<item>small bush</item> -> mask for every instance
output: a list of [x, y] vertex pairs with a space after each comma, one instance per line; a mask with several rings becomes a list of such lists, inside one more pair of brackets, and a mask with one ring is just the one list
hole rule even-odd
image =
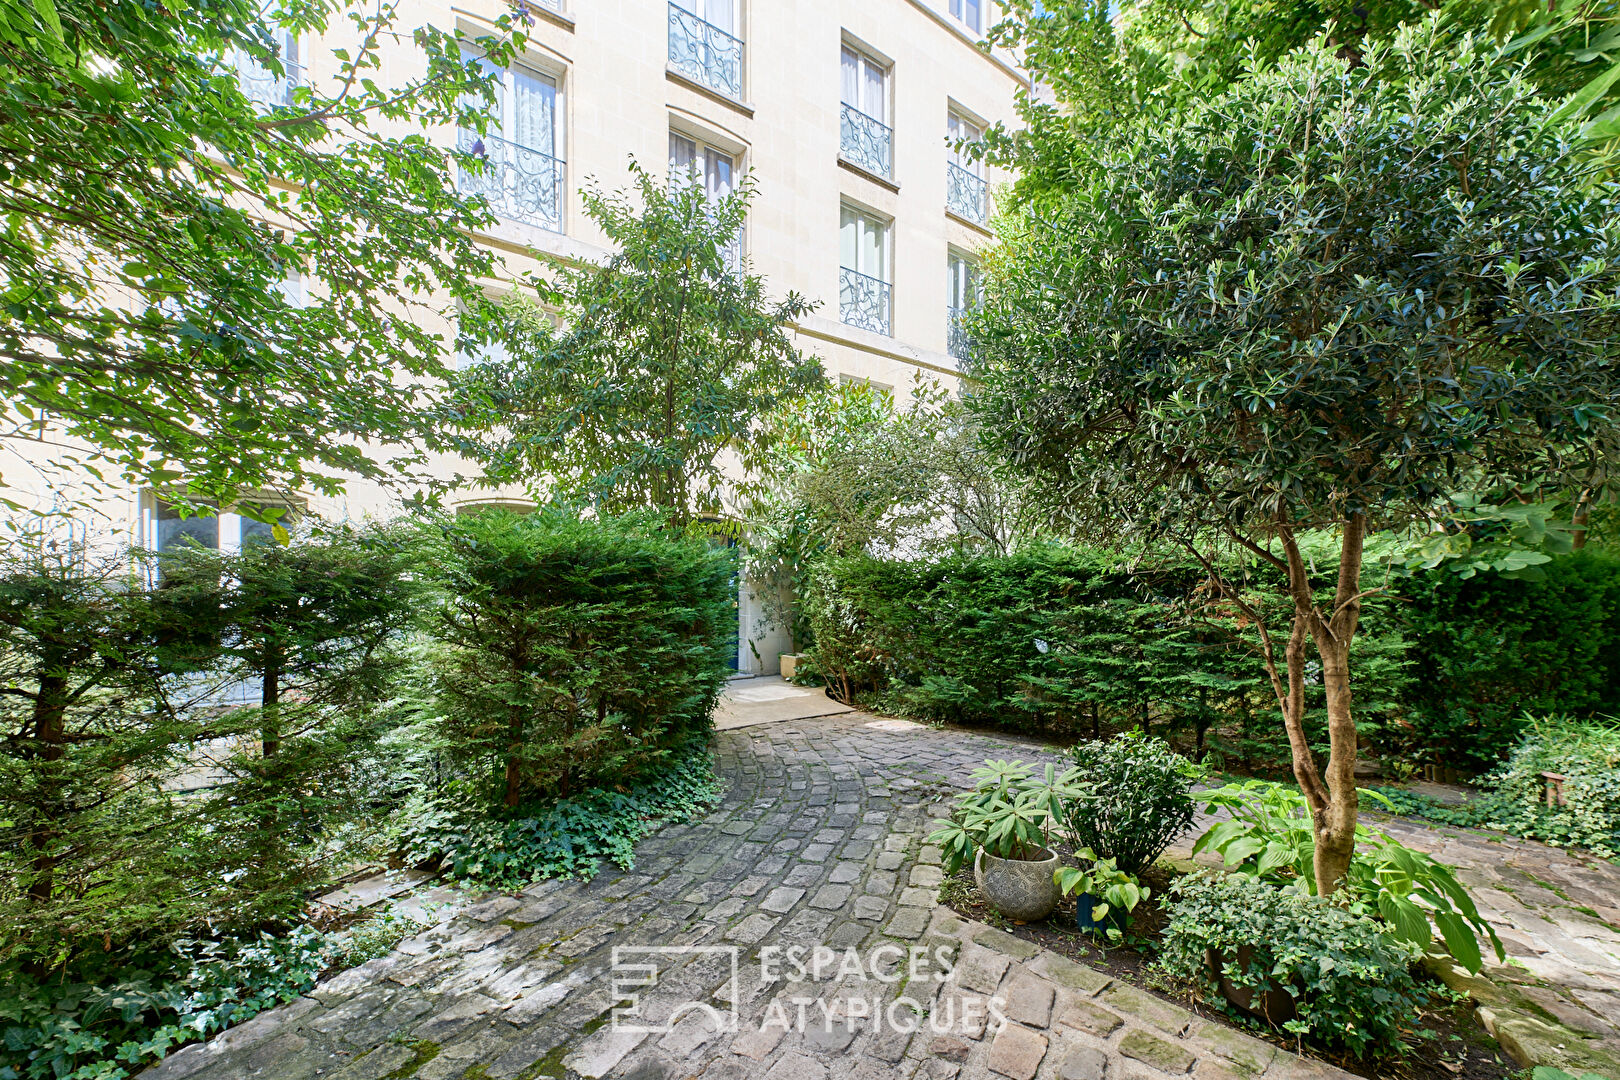
[[1069, 751], [1086, 794], [1065, 803], [1065, 823], [1078, 846], [1092, 849], [1100, 859], [1112, 859], [1122, 872], [1135, 875], [1158, 859], [1171, 842], [1192, 824], [1195, 809], [1190, 786], [1204, 774], [1201, 767], [1174, 751], [1165, 741], [1137, 732], [1129, 732], [1109, 740], [1082, 742]]
[[437, 662], [439, 729], [443, 748], [457, 764], [511, 808], [533, 799], [573, 795], [593, 786], [614, 784], [659, 765], [693, 736], [708, 732], [736, 634], [734, 567], [729, 552], [641, 517], [585, 521], [563, 511], [550, 510], [523, 517], [503, 512], [483, 513], [446, 524], [443, 554], [445, 602], [432, 627], [443, 648]]
[[[1409, 972], [1420, 950], [1393, 941], [1377, 924], [1293, 889], [1279, 889], [1244, 873], [1194, 876], [1172, 885], [1161, 965], [1171, 976], [1193, 983], [1211, 1005], [1238, 1018], [1251, 1019], [1224, 1000], [1209, 965], [1211, 951], [1223, 959], [1223, 974], [1235, 988], [1251, 990], [1257, 1002], [1262, 994], [1279, 990], [1294, 997], [1297, 1014], [1285, 1027], [1322, 1050], [1345, 1050], [1358, 1058], [1399, 1053], [1401, 1028], [1429, 998]], [[1250, 949], [1248, 965], [1240, 967], [1235, 959], [1240, 948]]]
[[[1600, 721], [1576, 721], [1565, 718], [1530, 719], [1523, 721], [1527, 728], [1509, 759], [1481, 780], [1485, 793], [1461, 804], [1447, 804], [1422, 794], [1398, 788], [1374, 788], [1392, 812], [1453, 826], [1490, 828], [1564, 847], [1582, 848], [1609, 859], [1620, 858], [1620, 724]], [[1543, 772], [1562, 774], [1566, 806], [1546, 806]]]
[[627, 869], [633, 865], [635, 843], [665, 823], [689, 821], [708, 811], [720, 798], [720, 784], [713, 772], [713, 762], [703, 742], [693, 742], [650, 778], [618, 789], [595, 789], [547, 804], [491, 815], [486, 801], [465, 786], [452, 786], [444, 793], [419, 799], [405, 809], [399, 840], [408, 860], [419, 862], [443, 857], [449, 876], [501, 887], [520, 887], [540, 879], [555, 877], [592, 877], [604, 857]]

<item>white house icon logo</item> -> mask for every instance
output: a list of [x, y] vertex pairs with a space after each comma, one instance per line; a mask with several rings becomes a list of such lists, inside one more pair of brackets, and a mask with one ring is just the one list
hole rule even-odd
[[[612, 949], [612, 994], [616, 1004], [609, 1017], [614, 1030], [643, 1033], [667, 1033], [685, 1018], [696, 1013], [706, 1016], [706, 1026], [716, 1032], [735, 1032], [738, 1027], [736, 1006], [739, 996], [739, 948], [735, 946], [646, 946], [624, 945]], [[712, 955], [723, 957], [729, 974], [725, 1007], [718, 1006], [710, 1001], [687, 1000], [674, 1003], [667, 1016], [661, 1016], [668, 1002], [661, 1002], [656, 1010], [644, 1010], [644, 999], [651, 998], [662, 974], [678, 967], [689, 960]]]

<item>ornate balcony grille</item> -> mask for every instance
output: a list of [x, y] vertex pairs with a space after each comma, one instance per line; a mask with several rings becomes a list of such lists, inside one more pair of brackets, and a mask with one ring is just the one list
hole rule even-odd
[[877, 278], [846, 268], [840, 268], [840, 316], [842, 322], [856, 327], [887, 336], [891, 334], [891, 285]]
[[742, 79], [743, 41], [671, 2], [669, 6], [669, 64], [674, 71], [719, 93], [740, 100], [742, 93]]
[[947, 308], [947, 351], [950, 356], [959, 360], [968, 360], [971, 356], [971, 343], [964, 324], [967, 309], [952, 306]]
[[878, 120], [845, 103], [841, 111], [841, 154], [846, 160], [872, 173], [887, 178], [892, 177], [892, 129]]
[[299, 64], [283, 61], [284, 76], [277, 76], [270, 69], [244, 53], [239, 53], [237, 66], [239, 82], [243, 93], [250, 101], [269, 107], [291, 106], [292, 102], [292, 90], [304, 82], [304, 68]]
[[987, 184], [985, 180], [953, 162], [947, 162], [947, 210], [959, 217], [982, 226], [987, 222], [988, 212]]
[[561, 15], [563, 11], [563, 0], [514, 0], [513, 6], [521, 13], [526, 13], [523, 9], [532, 8], [543, 9]]
[[562, 232], [562, 197], [564, 178], [564, 162], [556, 157], [491, 135], [481, 135], [465, 128], [458, 131], [458, 149], [488, 163], [478, 172], [463, 166], [459, 169], [458, 190], [468, 196], [484, 196], [498, 216], [557, 232]]

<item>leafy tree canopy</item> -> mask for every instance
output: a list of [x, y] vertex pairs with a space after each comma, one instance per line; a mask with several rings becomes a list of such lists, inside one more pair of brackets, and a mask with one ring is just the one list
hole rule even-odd
[[[480, 204], [458, 197], [449, 154], [431, 143], [425, 129], [461, 121], [475, 127], [491, 76], [462, 58], [462, 35], [425, 26], [405, 31], [393, 1], [365, 11], [333, 0], [280, 0], [266, 12], [247, 0], [0, 0], [0, 439], [24, 439], [51, 424], [90, 449], [79, 463], [96, 479], [108, 465], [131, 480], [168, 487], [183, 481], [189, 496], [228, 503], [240, 490], [285, 485], [333, 493], [354, 473], [386, 479], [419, 458], [424, 431], [420, 394], [445, 376], [440, 337], [423, 326], [422, 307], [469, 296], [494, 264], [469, 233], [488, 219]], [[280, 51], [278, 27], [307, 41], [329, 31], [353, 41], [301, 68]], [[501, 63], [522, 38], [501, 30], [475, 47]], [[404, 55], [419, 58], [419, 67], [397, 84], [386, 81]], [[361, 439], [386, 447], [385, 460], [373, 461]], [[249, 100], [248, 78], [269, 102]]]
[[1570, 113], [1589, 119], [1582, 137], [1611, 151], [1620, 132], [1620, 4], [1608, 0], [1170, 0], [1008, 0], [1006, 18], [991, 30], [993, 42], [1019, 51], [1035, 85], [1019, 95], [1020, 127], [995, 126], [987, 135], [980, 151], [1017, 170], [1016, 197], [1038, 199], [1069, 186], [1074, 142], [1122, 120], [1170, 112], [1221, 94], [1254, 65], [1267, 65], [1320, 36], [1345, 60], [1362, 63], [1371, 44], [1388, 41], [1400, 28], [1439, 13], [1445, 32], [1458, 38], [1471, 34], [1502, 50], [1546, 96], [1567, 101]]
[[[1360, 614], [1362, 549], [1368, 533], [1427, 521], [1450, 507], [1448, 492], [1583, 488], [1606, 481], [1620, 399], [1615, 363], [1620, 297], [1614, 184], [1596, 178], [1573, 123], [1487, 44], [1450, 45], [1434, 19], [1370, 45], [1355, 64], [1323, 40], [1237, 82], [1226, 93], [1148, 122], [1124, 123], [1075, 147], [1068, 193], [1007, 215], [1002, 246], [987, 262], [985, 301], [976, 320], [975, 372], [984, 382], [972, 399], [990, 436], [1033, 477], [1054, 511], [1075, 529], [1100, 537], [1171, 537], [1192, 548], [1215, 540], [1247, 550], [1285, 586], [1296, 605], [1285, 673], [1271, 672], [1295, 746], [1295, 772], [1318, 812], [1319, 880], [1334, 882], [1353, 842], [1355, 732], [1349, 711], [1348, 652]], [[1324, 785], [1300, 728], [1306, 640], [1322, 655], [1333, 748]], [[1312, 527], [1339, 530], [1338, 585], [1330, 605], [1320, 608], [1297, 539]]]
[[586, 212], [600, 225], [615, 251], [602, 265], [554, 265], [550, 276], [528, 280], [541, 307], [559, 313], [561, 330], [538, 310], [514, 317], [510, 305], [486, 300], [466, 317], [469, 334], [503, 342], [510, 358], [472, 365], [462, 376], [456, 409], [468, 432], [463, 449], [484, 465], [486, 482], [523, 481], [544, 498], [583, 499], [610, 513], [658, 507], [677, 525], [726, 511], [725, 453], [753, 467], [774, 439], [764, 416], [823, 383], [821, 365], [794, 345], [789, 328], [814, 306], [795, 292], [776, 302], [767, 298], [764, 279], [750, 273], [739, 250], [752, 184], [718, 199], [679, 177], [667, 185], [632, 163], [636, 194], [586, 189]]

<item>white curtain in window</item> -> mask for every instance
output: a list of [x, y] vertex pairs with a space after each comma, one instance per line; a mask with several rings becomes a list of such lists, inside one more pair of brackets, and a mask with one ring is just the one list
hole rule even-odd
[[976, 274], [973, 262], [953, 253], [948, 259], [948, 303], [950, 307], [961, 309], [972, 307], [976, 298], [975, 280]]
[[517, 144], [555, 157], [555, 132], [556, 86], [552, 80], [524, 68], [512, 68], [508, 74], [511, 91], [510, 107], [511, 111], [507, 137]]
[[948, 147], [951, 162], [979, 176], [981, 166], [980, 162], [963, 153], [959, 148], [959, 143], [974, 143], [980, 140], [983, 133], [976, 125], [955, 113], [948, 115], [948, 131], [947, 135]]
[[486, 114], [490, 120], [489, 134], [500, 135], [502, 131], [502, 106], [505, 96], [504, 77], [500, 69], [479, 54], [463, 50], [462, 57], [464, 61], [477, 61], [483, 72], [495, 78], [495, 101], [491, 103], [476, 95], [471, 94], [463, 95], [461, 102], [462, 106]]
[[888, 123], [885, 96], [885, 72], [874, 61], [846, 45], [841, 52], [841, 90], [843, 102], [883, 123]]
[[883, 281], [888, 281], [887, 250], [887, 229], [886, 225], [846, 206], [842, 212], [840, 239], [842, 265], [846, 268]]

